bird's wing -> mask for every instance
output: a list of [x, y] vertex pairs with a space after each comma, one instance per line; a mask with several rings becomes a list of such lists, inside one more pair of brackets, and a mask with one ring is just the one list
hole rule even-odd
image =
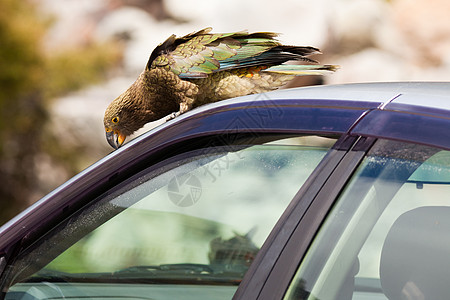
[[214, 72], [233, 69], [257, 66], [271, 66], [280, 64], [289, 60], [301, 60], [315, 62], [305, 57], [308, 55], [319, 53], [318, 49], [311, 47], [283, 46], [276, 39], [278, 34], [270, 32], [259, 32], [250, 34], [245, 31], [230, 33], [210, 33], [211, 28], [204, 28], [206, 29], [191, 33], [185, 36], [178, 38], [174, 35], [170, 36], [167, 40], [154, 49], [151, 55], [147, 65], [149, 69], [161, 67], [171, 71], [182, 78], [203, 78]]

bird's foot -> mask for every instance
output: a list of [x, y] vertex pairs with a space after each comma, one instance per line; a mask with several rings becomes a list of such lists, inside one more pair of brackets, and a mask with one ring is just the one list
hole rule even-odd
[[174, 112], [172, 113], [166, 117], [166, 122], [171, 120], [175, 118], [181, 114], [180, 112]]

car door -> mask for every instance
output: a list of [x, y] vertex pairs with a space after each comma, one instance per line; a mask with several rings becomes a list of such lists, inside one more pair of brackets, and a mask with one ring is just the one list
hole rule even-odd
[[[237, 289], [248, 281], [264, 282], [280, 253], [273, 246], [283, 247], [298, 222], [288, 222], [292, 214], [304, 212], [331, 172], [344, 160], [356, 167], [361, 155], [351, 159], [344, 156], [358, 144], [362, 152], [371, 141], [344, 134], [369, 107], [375, 107], [377, 103], [338, 102], [333, 105], [328, 101], [261, 100], [253, 102], [234, 103], [182, 117], [134, 141], [84, 172], [29, 209], [3, 229], [1, 242], [3, 257], [2, 291], [5, 299], [123, 298], [134, 299], [229, 299], [240, 295]], [[249, 299], [257, 297], [258, 290], [254, 290]]]

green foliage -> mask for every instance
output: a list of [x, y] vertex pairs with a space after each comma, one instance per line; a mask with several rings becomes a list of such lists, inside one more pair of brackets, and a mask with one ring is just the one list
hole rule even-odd
[[44, 23], [36, 19], [34, 8], [25, 1], [5, 0], [0, 0], [0, 63], [1, 67], [0, 80], [2, 91], [0, 95], [0, 102], [3, 103], [12, 97], [22, 96], [34, 89], [37, 85], [42, 76], [39, 71], [43, 65], [43, 61], [42, 54], [38, 50], [40, 41], [45, 31]]
[[[50, 24], [50, 18], [42, 18], [32, 1], [0, 0], [0, 166], [0, 225], [37, 198], [36, 195], [49, 192], [39, 187], [39, 181], [36, 174], [39, 154], [45, 153], [63, 165], [70, 165], [70, 162], [60, 160], [69, 157], [75, 157], [81, 153], [76, 152], [56, 157], [51, 156], [63, 149], [62, 142], [54, 138], [46, 130], [48, 122], [48, 108], [51, 98], [99, 81], [105, 76], [110, 65], [114, 65], [120, 58], [120, 49], [111, 44], [97, 45], [93, 43], [79, 48], [46, 55], [43, 50], [42, 41]], [[53, 142], [49, 148], [48, 140]]]
[[39, 44], [45, 32], [45, 23], [36, 18], [35, 8], [26, 1], [0, 0], [0, 141], [0, 183], [0, 221], [4, 221], [26, 205], [26, 200], [31, 192], [25, 184], [31, 184], [33, 177], [33, 155], [36, 151], [36, 139], [39, 139], [39, 132], [46, 119], [45, 110], [40, 103], [39, 86], [43, 76], [41, 71], [44, 66], [43, 56], [39, 49]]

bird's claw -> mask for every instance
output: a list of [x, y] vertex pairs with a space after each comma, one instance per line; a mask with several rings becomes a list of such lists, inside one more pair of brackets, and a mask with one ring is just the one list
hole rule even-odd
[[166, 117], [166, 122], [171, 120], [175, 118], [181, 114], [180, 112], [174, 112], [172, 113]]

